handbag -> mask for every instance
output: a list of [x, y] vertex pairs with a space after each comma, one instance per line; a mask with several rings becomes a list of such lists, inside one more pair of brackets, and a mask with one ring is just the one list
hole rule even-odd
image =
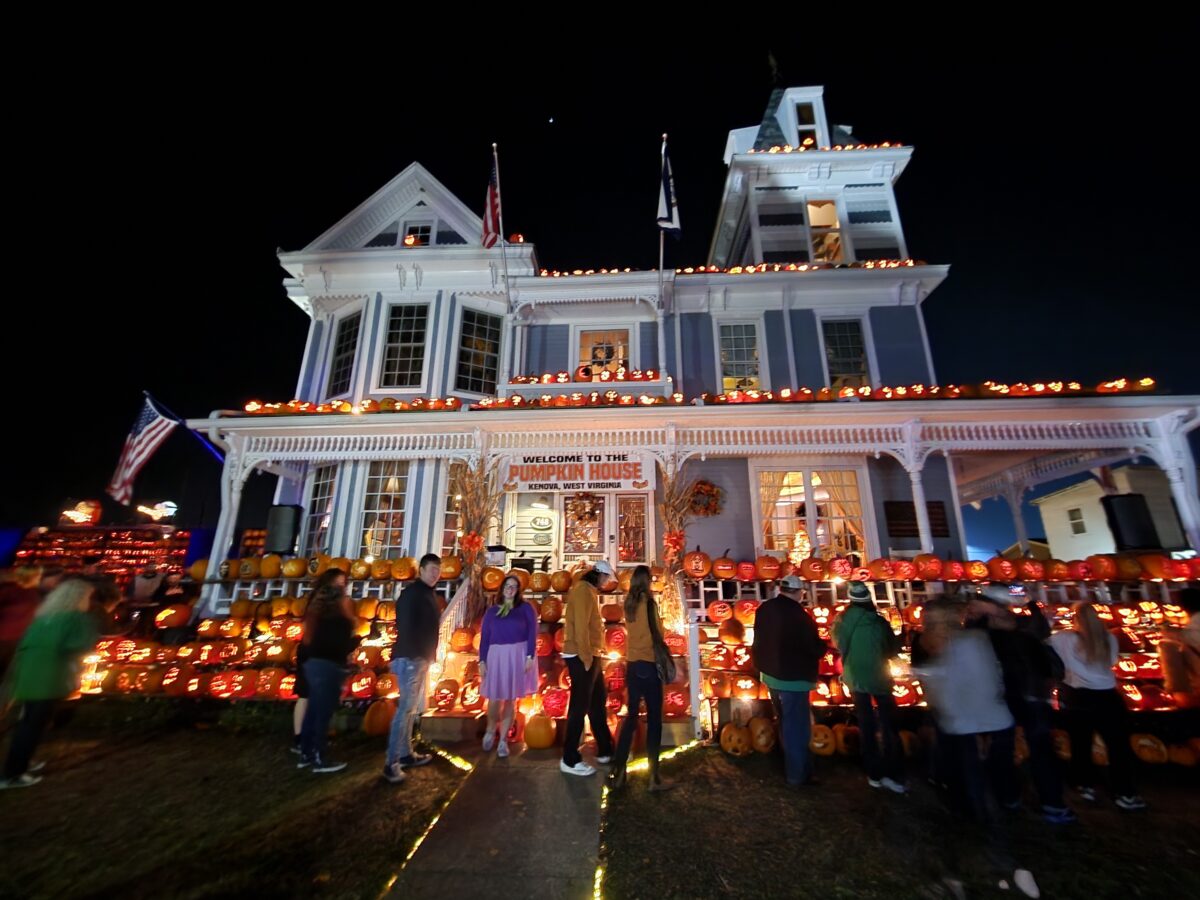
[[664, 685], [674, 682], [677, 673], [676, 666], [659, 629], [656, 605], [654, 599], [649, 599], [647, 603], [648, 624], [651, 636], [655, 660], [655, 665], [661, 680]]

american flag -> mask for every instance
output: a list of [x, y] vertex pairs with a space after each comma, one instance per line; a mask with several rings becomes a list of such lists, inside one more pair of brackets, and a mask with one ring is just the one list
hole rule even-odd
[[492, 248], [500, 237], [500, 200], [497, 171], [495, 161], [492, 168], [488, 187], [483, 220], [482, 243], [483, 248]]
[[177, 420], [162, 415], [147, 395], [140, 413], [125, 442], [121, 456], [107, 491], [114, 499], [127, 506], [131, 503], [133, 482], [142, 467], [178, 424]]

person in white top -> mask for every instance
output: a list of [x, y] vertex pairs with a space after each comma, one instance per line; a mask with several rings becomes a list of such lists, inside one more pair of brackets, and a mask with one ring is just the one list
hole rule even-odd
[[[1028, 869], [1017, 867], [1011, 855], [1004, 823], [999, 820], [996, 797], [1001, 786], [1012, 781], [1014, 750], [1014, 719], [1005, 701], [1002, 669], [986, 631], [962, 627], [967, 605], [943, 596], [925, 605], [920, 646], [929, 658], [916, 667], [938, 727], [938, 753], [944, 755], [944, 771], [954, 800], [982, 830], [985, 853], [1005, 890], [1010, 880], [1025, 897], [1041, 896], [1035, 878]], [[969, 848], [961, 845], [972, 837], [972, 829], [961, 829], [947, 841], [948, 864], [952, 871], [961, 865], [960, 858], [969, 854]]]
[[1117, 807], [1127, 810], [1144, 809], [1147, 803], [1137, 794], [1133, 780], [1133, 761], [1125, 706], [1117, 689], [1112, 667], [1118, 658], [1118, 645], [1115, 636], [1107, 631], [1090, 602], [1080, 602], [1073, 606], [1074, 624], [1072, 629], [1054, 634], [1049, 640], [1050, 645], [1063, 661], [1065, 676], [1059, 688], [1059, 707], [1065, 714], [1071, 745], [1070, 772], [1081, 796], [1088, 801], [1095, 799], [1095, 767], [1092, 757], [1093, 732], [1098, 732], [1107, 748], [1111, 786]]

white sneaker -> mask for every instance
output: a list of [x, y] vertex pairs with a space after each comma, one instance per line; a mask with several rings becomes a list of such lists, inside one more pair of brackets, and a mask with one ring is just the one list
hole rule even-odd
[[496, 744], [496, 733], [494, 730], [488, 732], [484, 737], [482, 743], [482, 748], [484, 752], [490, 752]]
[[44, 760], [32, 761], [27, 768], [26, 773], [35, 774], [41, 771], [45, 768], [46, 764]]
[[613, 759], [612, 755], [605, 755], [603, 756], [597, 756], [595, 761], [601, 764], [609, 764]]
[[[0, 789], [29, 787], [37, 784], [42, 780], [41, 776], [32, 775], [26, 773], [9, 779], [0, 779]], [[581, 774], [590, 774], [590, 772]]]
[[1032, 898], [1040, 898], [1040, 890], [1033, 875], [1029, 870], [1021, 869], [1014, 870], [1013, 883], [1024, 896]]
[[560, 769], [563, 773], [581, 776], [589, 776], [595, 774], [595, 769], [581, 760], [581, 761], [572, 766], [570, 766], [560, 759]]
[[908, 790], [907, 786], [888, 777], [884, 777], [880, 781], [878, 785], [888, 790], [901, 795], [906, 794]]
[[509, 755], [509, 749], [507, 741], [501, 740], [498, 745], [497, 756], [500, 758], [507, 758]]
[[872, 788], [881, 788], [883, 785], [881, 780], [870, 778], [868, 778], [868, 785]]
[[393, 763], [384, 767], [383, 772], [384, 779], [393, 784], [402, 782], [406, 780], [408, 776], [402, 769], [398, 763]]

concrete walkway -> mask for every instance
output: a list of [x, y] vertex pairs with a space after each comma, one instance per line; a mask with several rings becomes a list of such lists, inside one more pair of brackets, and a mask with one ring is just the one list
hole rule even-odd
[[[599, 766], [595, 775], [584, 778], [565, 774], [559, 771], [561, 748], [529, 751], [518, 743], [509, 759], [498, 759], [494, 752], [485, 755], [476, 743], [446, 748], [477, 765], [393, 886], [390, 896], [408, 898], [478, 897], [483, 898], [591, 898], [598, 855], [601, 792], [608, 766]], [[593, 762], [587, 747], [584, 759]]]

